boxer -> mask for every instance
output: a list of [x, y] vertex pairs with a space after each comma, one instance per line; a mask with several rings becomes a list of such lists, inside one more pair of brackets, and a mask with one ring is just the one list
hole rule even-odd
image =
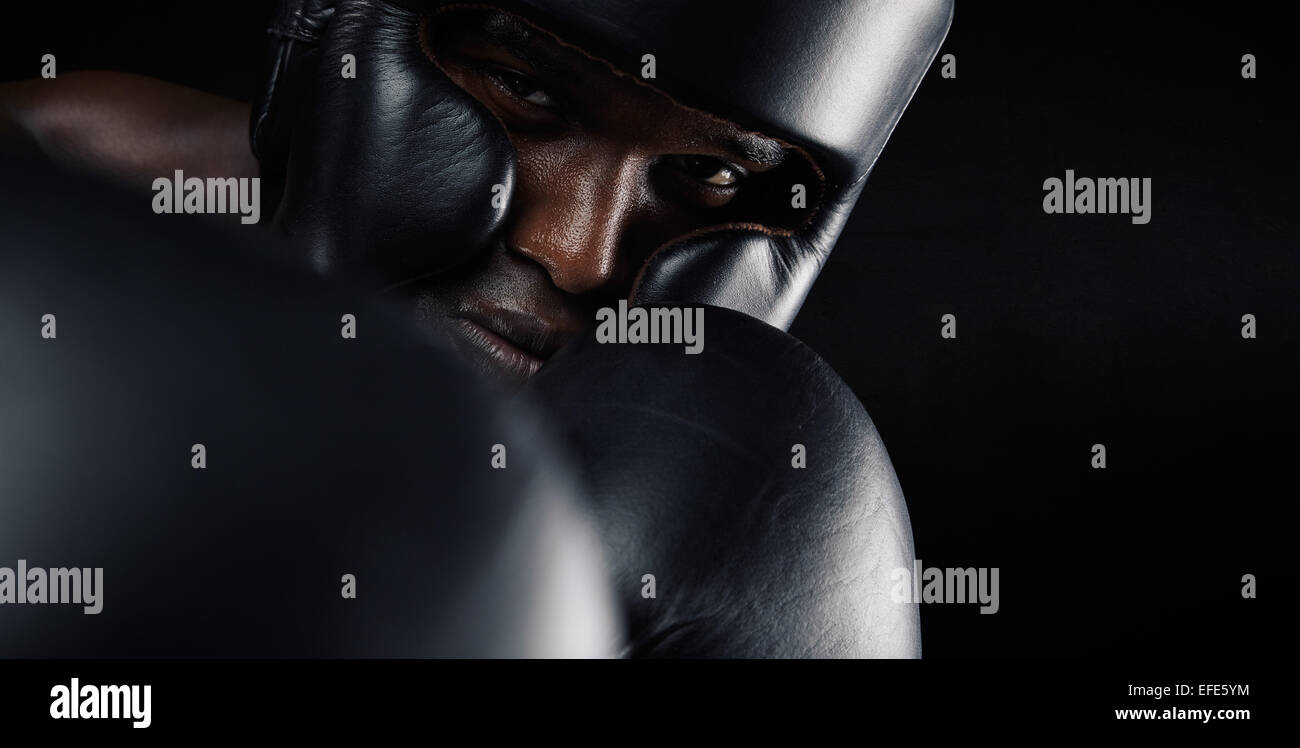
[[[286, 0], [275, 15], [264, 83], [249, 108], [135, 79], [76, 80], [54, 86], [31, 82], [3, 91], [16, 131], [29, 146], [90, 161], [140, 181], [176, 170], [218, 176], [260, 175], [268, 225], [286, 251], [321, 271], [374, 285], [432, 335], [448, 339], [486, 373], [529, 386], [580, 448], [625, 609], [634, 606], [626, 653], [734, 656], [913, 655], [919, 653], [915, 609], [882, 607], [889, 564], [910, 565], [911, 541], [904, 503], [883, 446], [857, 400], [821, 360], [786, 334], [891, 132], [944, 39], [953, 12], [947, 0], [822, 0], [807, 3], [614, 0], [531, 0], [484, 3]], [[654, 347], [594, 346], [585, 336], [598, 310], [618, 303], [705, 307], [709, 349], [688, 367]], [[737, 554], [698, 557], [699, 531], [724, 523], [728, 510], [743, 517], [732, 529]], [[711, 463], [694, 461], [710, 444], [730, 450], [722, 491], [694, 502]], [[668, 569], [673, 603], [647, 607], [641, 588], [647, 565]], [[193, 120], [192, 136], [147, 142], [155, 123]], [[793, 451], [818, 443], [809, 473], [783, 473]], [[591, 414], [647, 416], [628, 404], [639, 399], [657, 402], [651, 418], [595, 419]], [[83, 135], [107, 111], [122, 133]], [[633, 459], [615, 447], [629, 437], [657, 459]], [[252, 155], [234, 135], [232, 123], [248, 114]], [[749, 614], [741, 620], [704, 604], [712, 597]], [[665, 452], [653, 443], [692, 442], [700, 453]], [[98, 90], [77, 100], [75, 86]]]
[[[0, 92], [12, 141], [143, 184], [178, 169], [200, 176], [243, 177], [259, 174], [270, 183], [264, 220], [321, 269], [371, 277], [405, 301], [424, 324], [451, 338], [488, 371], [521, 381], [617, 298], [714, 302], [788, 329], [882, 148], [945, 35], [952, 7], [944, 0], [831, 0], [782, 8], [778, 3], [604, 2], [505, 2], [482, 5], [437, 2], [285, 0], [271, 24], [272, 47], [264, 85], [252, 107], [252, 150], [235, 133], [248, 107], [136, 76], [90, 73], [6, 85]], [[354, 78], [344, 77], [344, 55], [355, 58]], [[654, 78], [643, 76], [647, 54], [655, 55]]]

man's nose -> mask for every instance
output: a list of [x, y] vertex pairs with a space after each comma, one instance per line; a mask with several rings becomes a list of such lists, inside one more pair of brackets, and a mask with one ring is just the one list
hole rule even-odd
[[518, 251], [543, 266], [558, 289], [577, 295], [604, 290], [619, 292], [618, 284], [631, 281], [630, 260], [623, 249], [625, 231], [644, 194], [640, 160], [629, 155], [585, 150], [564, 159], [520, 159], [510, 242]]

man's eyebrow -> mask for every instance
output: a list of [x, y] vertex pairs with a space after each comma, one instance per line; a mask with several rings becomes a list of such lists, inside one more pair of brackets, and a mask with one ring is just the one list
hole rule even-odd
[[479, 30], [487, 40], [502, 47], [540, 72], [555, 76], [567, 76], [572, 74], [573, 70], [572, 66], [565, 63], [561, 55], [547, 49], [546, 39], [523, 23], [505, 14], [495, 13], [489, 15], [479, 27]]
[[778, 141], [751, 132], [741, 132], [726, 136], [722, 144], [727, 149], [733, 151], [747, 160], [761, 165], [774, 167], [782, 163], [786, 156], [786, 149]]

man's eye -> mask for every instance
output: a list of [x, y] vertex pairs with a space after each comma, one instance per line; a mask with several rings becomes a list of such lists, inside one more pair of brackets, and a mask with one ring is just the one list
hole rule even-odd
[[547, 108], [554, 108], [556, 103], [552, 96], [526, 77], [512, 71], [499, 69], [491, 71], [491, 75], [497, 83], [512, 95], [532, 105]]
[[736, 185], [744, 175], [744, 170], [714, 158], [702, 156], [680, 156], [674, 158], [674, 165], [691, 177], [706, 184], [716, 187], [730, 187]]

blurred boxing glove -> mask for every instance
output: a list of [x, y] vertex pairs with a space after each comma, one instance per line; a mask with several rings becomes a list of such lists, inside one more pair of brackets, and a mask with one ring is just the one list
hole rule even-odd
[[612, 568], [613, 585], [628, 624], [626, 655], [664, 657], [916, 657], [920, 652], [917, 606], [893, 600], [894, 570], [911, 568], [914, 555], [906, 505], [881, 438], [852, 392], [814, 352], [786, 333], [732, 310], [704, 308], [704, 351], [690, 356], [680, 345], [599, 343], [591, 335], [561, 351], [529, 381], [528, 388], [563, 426], [578, 455]]
[[[599, 549], [556, 441], [522, 404], [506, 409], [480, 381], [406, 327], [403, 318], [364, 295], [344, 290], [196, 223], [152, 214], [147, 198], [126, 198], [11, 160], [0, 173], [0, 331], [0, 566], [0, 657], [599, 657], [615, 650], [616, 627]], [[102, 577], [61, 575], [62, 597], [76, 595], [83, 604], [54, 604], [56, 579], [13, 578], [20, 563], [28, 569], [102, 569]]]

